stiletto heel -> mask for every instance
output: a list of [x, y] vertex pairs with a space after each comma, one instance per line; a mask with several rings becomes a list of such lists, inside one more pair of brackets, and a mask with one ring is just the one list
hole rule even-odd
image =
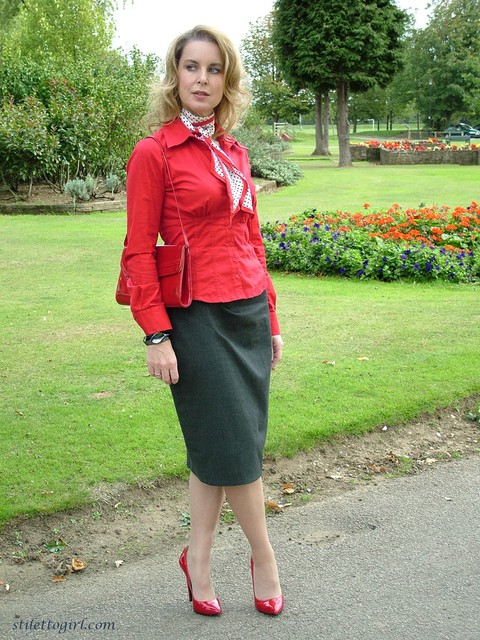
[[270, 599], [264, 600], [257, 599], [255, 594], [254, 571], [254, 562], [252, 557], [251, 560], [251, 566], [252, 584], [254, 593], [254, 597], [255, 607], [259, 612], [269, 615], [277, 615], [281, 613], [284, 607], [284, 599], [283, 595], [276, 597]]
[[187, 556], [188, 546], [183, 549], [179, 559], [179, 564], [186, 577], [189, 599], [192, 603], [194, 612], [199, 614], [213, 616], [221, 614], [222, 610], [221, 605], [218, 598], [206, 601], [199, 601], [194, 598], [191, 580], [189, 575], [187, 561]]

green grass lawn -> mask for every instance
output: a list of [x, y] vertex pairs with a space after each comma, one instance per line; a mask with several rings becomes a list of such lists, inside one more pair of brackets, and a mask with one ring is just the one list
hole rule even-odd
[[[93, 487], [101, 482], [139, 482], [153, 478], [186, 474], [184, 446], [168, 388], [146, 375], [141, 331], [133, 322], [129, 309], [115, 304], [114, 293], [125, 226], [124, 214], [96, 214], [81, 216], [1, 216], [0, 286], [1, 380], [0, 521], [22, 514], [43, 513], [79, 505], [91, 499]], [[360, 434], [386, 422], [390, 426], [479, 392], [478, 349], [480, 338], [478, 287], [446, 284], [382, 283], [274, 275], [285, 344], [285, 359], [273, 374], [270, 427], [266, 453], [275, 456], [290, 456], [338, 433]], [[304, 207], [298, 198], [293, 212]]]
[[282, 188], [271, 194], [259, 194], [258, 207], [261, 220], [285, 220], [289, 215], [312, 207], [321, 210], [332, 210], [363, 211], [363, 204], [368, 203], [374, 208], [387, 208], [396, 202], [403, 208], [416, 208], [422, 205], [468, 206], [472, 201], [480, 199], [480, 166], [436, 165], [384, 166], [363, 162], [355, 162], [352, 167], [338, 168], [338, 146], [336, 138], [332, 139], [331, 147], [332, 157], [311, 156], [315, 146], [314, 130], [308, 127], [297, 133], [291, 145], [291, 152], [287, 157], [299, 164], [304, 173], [303, 178], [293, 186]]

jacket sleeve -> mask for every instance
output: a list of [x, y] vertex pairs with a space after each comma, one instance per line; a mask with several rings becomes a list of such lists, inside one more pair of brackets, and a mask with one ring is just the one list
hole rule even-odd
[[162, 300], [156, 265], [155, 250], [158, 238], [165, 186], [164, 161], [156, 140], [145, 138], [137, 143], [127, 164], [127, 239], [125, 257], [125, 265], [129, 275], [130, 305], [134, 319], [146, 334], [168, 330], [172, 328], [165, 306]]

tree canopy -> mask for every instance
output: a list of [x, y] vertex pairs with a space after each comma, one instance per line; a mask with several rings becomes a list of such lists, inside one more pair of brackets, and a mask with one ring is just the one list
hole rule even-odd
[[341, 0], [275, 0], [273, 36], [280, 64], [287, 80], [296, 89], [309, 88], [318, 95], [333, 89], [337, 91], [337, 125], [340, 149], [340, 166], [350, 165], [348, 108], [348, 90], [364, 91], [376, 85], [386, 86], [399, 68], [401, 60], [400, 54], [402, 37], [408, 16], [390, 0], [351, 0], [347, 3]]
[[312, 104], [312, 96], [306, 92], [296, 92], [285, 81], [281, 71], [278, 67], [277, 58], [271, 37], [272, 23], [272, 16], [269, 14], [250, 25], [249, 31], [242, 42], [241, 50], [243, 62], [250, 81], [254, 107], [268, 120], [293, 122], [299, 115], [310, 111]]
[[[9, 14], [8, 23], [3, 32], [0, 66], [0, 177], [13, 189], [20, 181], [46, 178], [62, 185], [69, 179], [89, 175], [105, 175], [112, 172], [122, 175], [131, 150], [143, 131], [140, 120], [145, 111], [148, 87], [159, 63], [155, 56], [146, 56], [135, 50], [125, 54], [111, 48], [114, 30], [112, 12], [115, 3], [109, 0], [73, 0], [67, 4], [61, 0], [22, 0]], [[0, 17], [8, 4], [0, 0]]]
[[9, 57], [23, 57], [31, 60], [40, 61], [46, 58], [61, 63], [72, 61], [76, 62], [89, 55], [98, 55], [99, 51], [106, 51], [111, 45], [114, 32], [112, 17], [116, 2], [112, 0], [71, 0], [67, 3], [62, 0], [15, 0], [10, 6], [3, 0], [0, 6], [0, 17], [4, 11], [9, 20], [7, 24], [8, 31], [3, 35], [3, 55]]
[[473, 0], [439, 0], [436, 4], [431, 18], [426, 28], [415, 32], [407, 58], [409, 73], [407, 80], [413, 90], [419, 110], [426, 118], [431, 119], [433, 128], [440, 129], [455, 121], [468, 120], [476, 117], [480, 120], [480, 3]]

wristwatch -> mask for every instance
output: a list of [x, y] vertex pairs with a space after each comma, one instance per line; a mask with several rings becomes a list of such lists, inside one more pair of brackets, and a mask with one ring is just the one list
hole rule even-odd
[[143, 339], [143, 341], [146, 346], [158, 345], [167, 340], [170, 340], [170, 335], [165, 332], [157, 332], [152, 334], [146, 335]]

